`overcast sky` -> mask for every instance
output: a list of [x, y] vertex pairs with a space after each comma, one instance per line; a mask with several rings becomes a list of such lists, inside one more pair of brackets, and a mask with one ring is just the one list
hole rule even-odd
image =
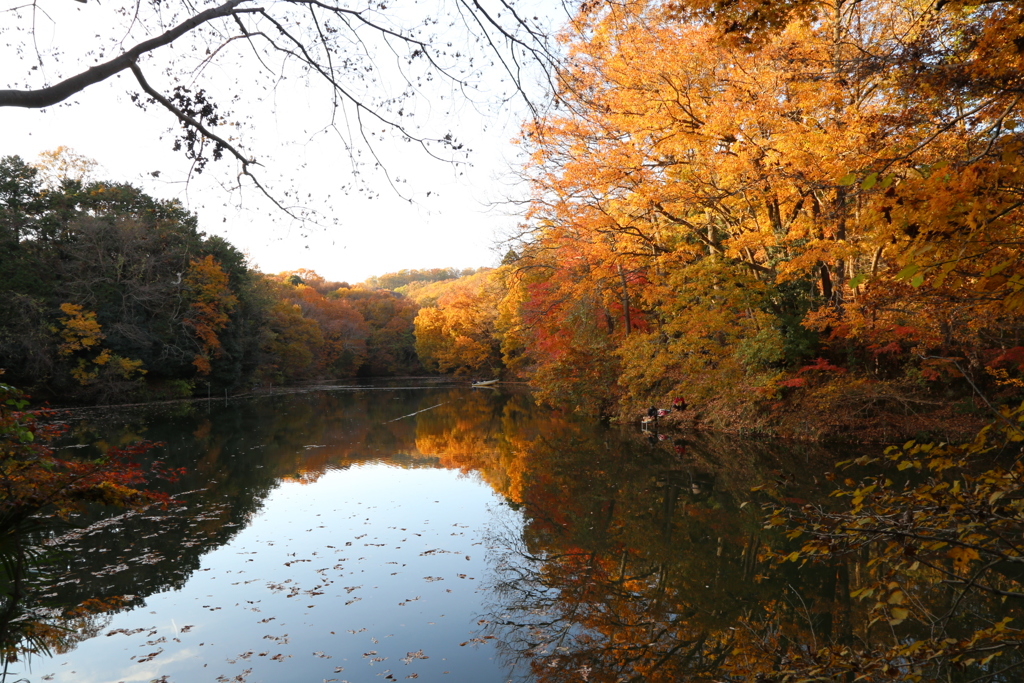
[[[151, 105], [145, 112], [131, 102], [128, 93], [139, 89], [129, 73], [92, 87], [68, 102], [45, 110], [0, 109], [0, 155], [18, 154], [32, 163], [40, 152], [64, 145], [99, 162], [101, 178], [132, 182], [158, 198], [179, 198], [199, 215], [202, 230], [225, 237], [250, 256], [253, 265], [268, 273], [308, 267], [329, 279], [357, 282], [368, 277], [407, 268], [494, 266], [503, 253], [496, 243], [520, 221], [503, 201], [509, 196], [521, 196], [525, 190], [514, 185], [514, 172], [521, 159], [513, 141], [526, 110], [520, 101], [497, 106], [499, 91], [509, 87], [499, 81], [496, 69], [477, 82], [481, 90], [470, 103], [444, 83], [413, 104], [412, 124], [428, 133], [453, 132], [471, 151], [468, 165], [439, 162], [388, 131], [374, 147], [389, 175], [365, 165], [353, 186], [353, 165], [337, 128], [324, 127], [331, 118], [328, 93], [300, 78], [274, 85], [248, 62], [218, 64], [223, 73], [204, 73], [205, 86], [219, 86], [219, 104], [248, 125], [240, 130], [249, 147], [266, 166], [258, 171], [275, 195], [322, 212], [318, 224], [299, 225], [254, 192], [230, 192], [238, 166], [232, 161], [211, 162], [204, 174], [189, 176], [190, 162], [172, 149], [174, 123], [170, 114]], [[109, 6], [61, 2], [50, 9], [53, 22], [35, 32], [42, 52], [59, 49], [66, 53], [60, 63], [46, 62], [63, 76], [73, 71], [76, 64], [91, 66], [99, 57], [87, 55], [109, 20]], [[168, 64], [182, 65], [180, 44], [143, 66], [151, 83], [166, 92], [170, 89]], [[32, 62], [0, 47], [0, 63], [30, 68]], [[233, 103], [224, 94], [237, 92], [242, 98]], [[263, 101], [254, 101], [254, 91], [263, 94]], [[370, 159], [364, 149], [358, 159]]]

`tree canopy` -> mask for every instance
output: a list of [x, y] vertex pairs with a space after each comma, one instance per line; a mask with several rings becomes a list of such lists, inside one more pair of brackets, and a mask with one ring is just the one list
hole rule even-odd
[[785, 407], [799, 401], [798, 413], [823, 411], [829, 421], [894, 409], [913, 412], [939, 402], [940, 387], [1013, 393], [991, 373], [1018, 377], [1024, 284], [1021, 273], [1021, 109], [1018, 90], [1020, 52], [1006, 36], [1018, 36], [1020, 7], [1012, 3], [876, 2], [721, 3], [640, 1], [587, 5], [560, 35], [568, 56], [559, 74], [558, 108], [525, 126], [521, 142], [532, 156], [525, 174], [534, 187], [521, 239], [508, 266], [514, 270], [505, 349], [551, 399], [597, 411], [620, 400], [635, 408], [683, 394], [697, 400], [718, 425], [779, 425]]

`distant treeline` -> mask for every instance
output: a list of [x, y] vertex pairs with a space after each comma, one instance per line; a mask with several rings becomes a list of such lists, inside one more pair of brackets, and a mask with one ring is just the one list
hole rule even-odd
[[243, 253], [222, 238], [201, 233], [197, 217], [175, 201], [155, 199], [129, 184], [87, 180], [92, 163], [65, 149], [43, 155], [41, 164], [31, 165], [17, 157], [0, 158], [0, 366], [5, 372], [3, 381], [26, 389], [38, 400], [85, 403], [171, 398], [314, 379], [399, 375], [425, 372], [415, 349], [414, 322], [420, 307], [413, 298], [389, 290], [426, 280], [432, 283], [462, 276], [458, 269], [407, 271], [375, 278], [363, 285], [327, 281], [310, 270], [268, 275], [249, 268]]
[[435, 268], [433, 269], [404, 269], [397, 272], [368, 278], [363, 284], [368, 288], [394, 290], [401, 291], [411, 285], [433, 283], [452, 280], [477, 273], [479, 269]]

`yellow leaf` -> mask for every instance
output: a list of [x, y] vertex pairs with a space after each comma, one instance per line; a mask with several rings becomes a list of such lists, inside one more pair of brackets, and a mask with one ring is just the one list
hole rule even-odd
[[976, 549], [957, 546], [950, 549], [947, 553], [948, 558], [953, 559], [958, 568], [964, 568], [973, 560], [980, 560], [979, 554]]

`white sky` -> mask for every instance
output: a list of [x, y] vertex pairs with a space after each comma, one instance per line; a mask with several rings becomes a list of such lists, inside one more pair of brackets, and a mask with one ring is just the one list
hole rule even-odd
[[[512, 142], [525, 109], [518, 101], [501, 107], [461, 103], [445, 111], [454, 94], [441, 88], [415, 104], [415, 121], [436, 135], [450, 130], [471, 149], [470, 166], [455, 166], [428, 158], [414, 143], [402, 143], [390, 131], [376, 149], [407, 200], [390, 188], [383, 173], [368, 170], [360, 176], [377, 198], [339, 188], [352, 182], [352, 165], [337, 134], [323, 129], [330, 115], [328, 94], [303, 82], [300, 77], [263, 92], [269, 80], [244, 65], [236, 72], [227, 67], [211, 79], [221, 85], [214, 94], [223, 109], [248, 116], [247, 146], [267, 167], [258, 171], [263, 182], [277, 188], [276, 197], [295, 187], [305, 195], [301, 203], [324, 212], [328, 220], [321, 225], [298, 226], [255, 192], [226, 192], [238, 169], [234, 161], [211, 162], [205, 173], [187, 182], [189, 161], [171, 150], [175, 123], [170, 114], [154, 105], [144, 112], [130, 101], [128, 93], [140, 89], [129, 73], [91, 87], [68, 102], [42, 111], [0, 107], [0, 155], [16, 154], [33, 163], [40, 152], [64, 145], [100, 163], [99, 178], [133, 183], [160, 198], [177, 197], [198, 214], [202, 231], [223, 236], [251, 257], [252, 264], [267, 273], [308, 267], [329, 279], [353, 282], [405, 268], [474, 267], [497, 264], [504, 250], [495, 243], [519, 221], [502, 201], [523, 191], [510, 181], [520, 153]], [[109, 6], [60, 1], [54, 23], [36, 34], [43, 51], [93, 45], [84, 38], [109, 18]], [[72, 50], [55, 69], [65, 76], [98, 62], [82, 49], [76, 57]], [[166, 93], [171, 89], [164, 62], [141, 62], [151, 84]], [[29, 70], [32, 62], [14, 57], [9, 49], [0, 48], [0, 63]], [[181, 46], [162, 48], [164, 57], [180, 59]], [[241, 94], [240, 102], [225, 102], [224, 92]], [[253, 93], [266, 95], [266, 102], [253, 101]], [[8, 73], [2, 82], [22, 77]]]

